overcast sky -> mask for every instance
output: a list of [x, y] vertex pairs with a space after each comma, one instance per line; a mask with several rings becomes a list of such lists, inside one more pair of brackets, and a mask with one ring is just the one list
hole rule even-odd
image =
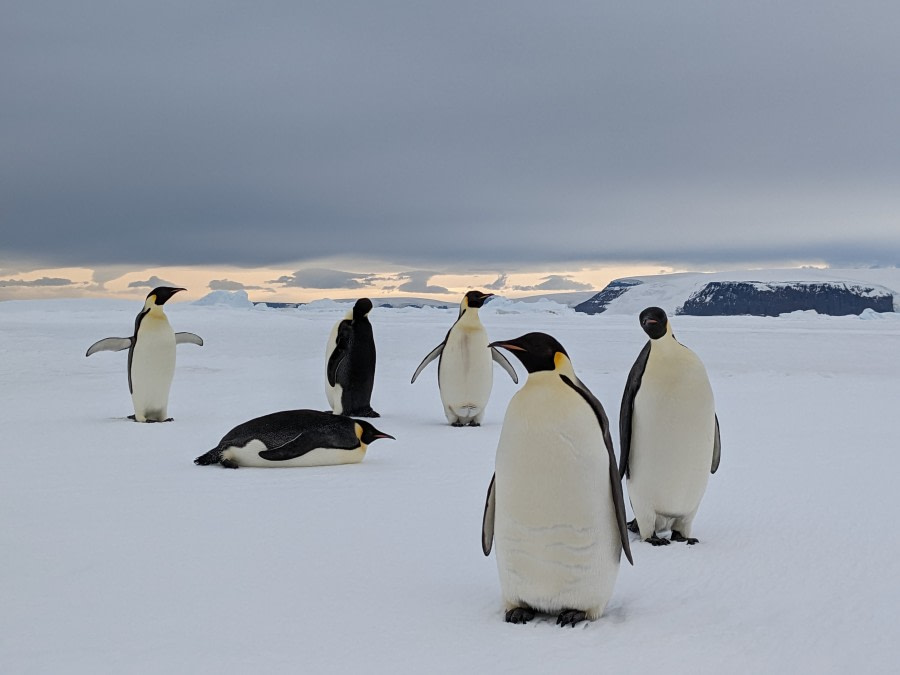
[[[602, 2], [496, 2], [190, 1], [139, 3], [85, 0], [5, 1], [0, 24], [0, 268], [7, 277], [28, 267], [209, 265], [310, 267], [343, 283], [365, 283], [379, 268], [315, 263], [345, 255], [417, 270], [544, 268], [579, 262], [648, 262], [686, 267], [817, 260], [837, 264], [898, 264], [900, 254], [900, 4], [893, 2]], [[429, 286], [426, 272], [397, 282]], [[304, 281], [289, 275], [272, 281], [287, 287]]]

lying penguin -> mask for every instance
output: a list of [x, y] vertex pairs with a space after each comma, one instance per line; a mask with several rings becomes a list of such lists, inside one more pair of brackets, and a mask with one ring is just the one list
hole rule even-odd
[[196, 334], [185, 332], [174, 333], [163, 309], [163, 305], [175, 294], [186, 289], [163, 286], [153, 289], [147, 296], [143, 307], [136, 317], [133, 337], [113, 337], [105, 338], [93, 344], [85, 353], [88, 357], [99, 351], [119, 351], [128, 349], [128, 380], [134, 408], [134, 415], [128, 417], [138, 422], [155, 422], [172, 421], [167, 415], [168, 397], [174, 373], [176, 356], [176, 345], [186, 343], [202, 346], [204, 341]]
[[362, 462], [369, 443], [375, 440], [394, 437], [378, 430], [369, 422], [321, 411], [303, 409], [277, 412], [253, 419], [234, 428], [225, 435], [217, 446], [194, 460], [196, 465], [209, 465], [218, 463], [227, 468], [237, 468], [241, 466], [264, 467], [295, 467], [345, 464]]

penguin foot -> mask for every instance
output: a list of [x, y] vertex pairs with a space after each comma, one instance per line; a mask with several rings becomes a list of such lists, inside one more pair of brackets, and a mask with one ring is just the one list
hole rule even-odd
[[223, 458], [220, 462], [223, 467], [231, 469], [238, 469], [240, 465], [230, 459]]
[[662, 546], [670, 544], [670, 540], [660, 537], [655, 533], [650, 537], [644, 540], [654, 546]]
[[355, 411], [349, 412], [344, 412], [343, 415], [350, 417], [379, 418], [380, 414], [372, 409], [371, 407], [366, 407]]
[[458, 420], [451, 423], [451, 426], [456, 427], [461, 427], [465, 426], [465, 423], [461, 421]]
[[564, 610], [557, 616], [557, 625], [564, 626], [569, 625], [573, 627], [578, 623], [586, 619], [586, 612], [579, 610], [570, 609], [568, 610]]
[[637, 522], [636, 518], [626, 522], [626, 526], [629, 531], [633, 533], [640, 534], [640, 531]]
[[482, 425], [478, 422], [474, 421], [470, 421], [468, 424], [468, 426], [473, 427], [479, 427]]
[[134, 414], [127, 416], [127, 419], [134, 421], [138, 421], [136, 419], [136, 415]]
[[529, 608], [525, 607], [516, 607], [506, 612], [505, 616], [505, 620], [507, 623], [520, 624], [524, 624], [534, 618], [535, 612]]
[[679, 531], [673, 530], [671, 534], [671, 541], [676, 542], [684, 542], [688, 545], [693, 545], [698, 543], [699, 539], [691, 537], [684, 537]]

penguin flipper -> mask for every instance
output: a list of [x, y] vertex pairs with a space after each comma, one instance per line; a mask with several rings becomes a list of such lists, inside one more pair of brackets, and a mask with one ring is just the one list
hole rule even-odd
[[260, 458], [270, 461], [283, 461], [292, 459], [302, 456], [315, 449], [324, 447], [351, 450], [359, 447], [359, 440], [352, 429], [343, 430], [330, 425], [303, 430], [290, 440], [278, 446], [259, 452]]
[[620, 480], [630, 473], [629, 460], [632, 430], [632, 419], [635, 395], [639, 389], [649, 356], [652, 342], [648, 341], [638, 356], [629, 373], [620, 408], [619, 426], [620, 448], [619, 474]]
[[633, 560], [626, 523], [624, 499], [621, 482], [621, 477], [616, 465], [615, 454], [609, 428], [609, 422], [601, 403], [577, 377], [574, 382], [565, 375], [559, 375], [563, 382], [578, 392], [591, 407], [594, 412], [599, 424], [608, 455], [609, 477], [611, 492], [615, 510], [617, 525], [623, 550], [629, 562], [633, 565]]
[[711, 474], [715, 474], [719, 466], [721, 449], [720, 432], [718, 419], [716, 414], [715, 419], [715, 431], [713, 453], [711, 469]]
[[133, 343], [133, 338], [109, 337], [98, 341], [89, 347], [86, 353], [86, 357], [100, 351], [111, 351], [115, 352], [124, 350], [130, 348]]
[[446, 342], [442, 342], [429, 353], [418, 366], [411, 379], [411, 384], [414, 383], [418, 376], [427, 365], [441, 354]]
[[511, 364], [501, 352], [495, 347], [490, 347], [491, 351], [492, 359], [502, 367], [511, 377], [514, 383], [518, 384], [518, 379], [516, 371]]
[[344, 320], [339, 323], [336, 339], [336, 345], [329, 358], [326, 369], [327, 380], [330, 386], [334, 387], [337, 381], [337, 372], [340, 366], [349, 353], [352, 339], [352, 332], [351, 321]]
[[183, 344], [188, 343], [203, 346], [204, 342], [200, 336], [189, 332], [179, 332], [175, 334], [176, 344]]
[[485, 556], [489, 555], [491, 551], [494, 531], [495, 511], [495, 482], [496, 474], [493, 474], [486, 497], [482, 531], [482, 549]]

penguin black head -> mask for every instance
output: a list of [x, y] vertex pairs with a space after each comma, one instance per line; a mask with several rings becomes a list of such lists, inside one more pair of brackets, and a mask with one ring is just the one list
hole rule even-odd
[[473, 290], [466, 293], [464, 297], [465, 306], [469, 308], [481, 308], [487, 300], [495, 294], [491, 293], [482, 293], [481, 291]]
[[359, 319], [365, 317], [373, 309], [373, 304], [369, 298], [360, 298], [355, 302], [353, 309], [353, 319]]
[[185, 288], [174, 288], [171, 286], [158, 286], [147, 294], [147, 301], [154, 296], [157, 296], [153, 303], [158, 307], [163, 305], [174, 295], [180, 291], [188, 290]]
[[179, 288], [163, 286], [164, 287], [158, 287], [154, 289], [148, 294], [146, 299], [148, 300], [155, 295], [155, 303], [158, 307], [164, 305], [172, 296], [178, 292], [187, 290], [183, 288]]
[[667, 316], [664, 310], [658, 307], [650, 307], [643, 310], [639, 316], [639, 321], [642, 328], [649, 337], [655, 340], [661, 338], [666, 334], [668, 326], [668, 321]]
[[364, 420], [354, 419], [354, 421], [361, 429], [359, 436], [361, 443], [367, 445], [375, 440], [387, 438], [388, 439], [397, 440], [392, 436], [378, 430], [370, 423]]
[[546, 333], [532, 332], [511, 340], [503, 340], [491, 343], [488, 347], [496, 347], [508, 350], [520, 360], [529, 373], [544, 371], [554, 371], [558, 365], [558, 356], [561, 355], [568, 359], [568, 354], [561, 344], [554, 338]]

